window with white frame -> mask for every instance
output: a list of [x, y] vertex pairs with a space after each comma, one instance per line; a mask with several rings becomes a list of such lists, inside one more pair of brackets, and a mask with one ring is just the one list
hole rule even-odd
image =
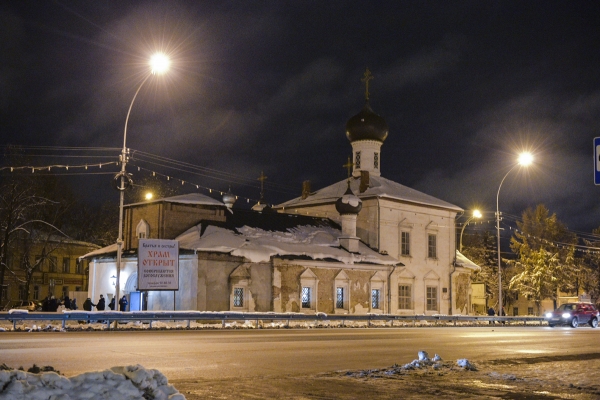
[[318, 280], [316, 275], [308, 268], [300, 276], [301, 285], [300, 301], [301, 311], [317, 311], [317, 290]]
[[251, 294], [249, 288], [251, 280], [251, 274], [249, 264], [242, 264], [230, 273], [229, 279], [231, 291], [230, 294], [230, 309], [237, 311], [249, 311], [251, 307], [250, 302], [250, 298]]
[[408, 231], [401, 231], [401, 255], [404, 256], [410, 256], [410, 232]]
[[398, 288], [398, 309], [412, 309], [412, 285], [408, 284], [400, 284]]
[[379, 271], [373, 275], [370, 280], [370, 287], [371, 291], [370, 306], [372, 312], [383, 312], [385, 305], [384, 303], [385, 283], [387, 279], [387, 275], [381, 271]]
[[428, 236], [428, 258], [432, 258], [433, 259], [437, 258], [437, 235], [435, 234], [429, 233]]
[[149, 233], [150, 227], [148, 223], [143, 219], [141, 219], [138, 224], [136, 228], [136, 235], [138, 239], [145, 239], [150, 237]]
[[436, 286], [427, 286], [426, 289], [426, 310], [429, 311], [437, 311], [438, 309], [438, 287]]

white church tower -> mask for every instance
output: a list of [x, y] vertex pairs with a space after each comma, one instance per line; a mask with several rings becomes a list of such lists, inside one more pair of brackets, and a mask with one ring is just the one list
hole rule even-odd
[[363, 78], [361, 79], [365, 84], [366, 89], [365, 94], [365, 98], [366, 102], [364, 108], [356, 115], [349, 119], [346, 125], [346, 135], [352, 146], [354, 167], [353, 172], [353, 177], [358, 177], [366, 171], [370, 176], [380, 176], [381, 160], [381, 146], [387, 137], [389, 130], [388, 126], [384, 119], [373, 111], [369, 104], [369, 82], [373, 77], [367, 67]]

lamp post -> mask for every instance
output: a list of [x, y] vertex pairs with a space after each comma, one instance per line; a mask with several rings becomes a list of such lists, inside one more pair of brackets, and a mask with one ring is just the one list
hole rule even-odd
[[475, 218], [481, 218], [482, 216], [481, 212], [477, 209], [473, 211], [472, 216], [468, 218], [466, 222], [464, 224], [461, 230], [459, 244], [459, 250], [462, 254], [462, 247], [463, 249], [462, 243], [462, 239], [464, 231], [469, 222]]
[[513, 169], [514, 170], [517, 166], [527, 166], [533, 162], [533, 156], [529, 153], [521, 153], [519, 156], [518, 161], [504, 176], [500, 183], [497, 194], [496, 222], [497, 234], [497, 245], [498, 277], [499, 292], [498, 303], [498, 316], [503, 315], [502, 296], [502, 289], [501, 266], [501, 250], [500, 229], [499, 222], [500, 224], [499, 198], [500, 190], [504, 181]]
[[115, 176], [114, 180], [120, 184], [116, 187], [120, 191], [119, 214], [119, 231], [117, 241], [117, 257], [116, 268], [115, 291], [115, 301], [120, 300], [120, 275], [122, 258], [123, 236], [124, 191], [131, 186], [132, 182], [129, 176], [126, 172], [126, 166], [128, 158], [128, 150], [126, 146], [127, 125], [134, 102], [138, 94], [145, 83], [152, 75], [165, 73], [168, 70], [170, 62], [167, 56], [161, 53], [156, 53], [151, 58], [149, 62], [151, 69], [139, 86], [134, 95], [129, 107], [125, 121], [123, 141], [123, 146], [120, 157], [121, 167], [121, 171]]

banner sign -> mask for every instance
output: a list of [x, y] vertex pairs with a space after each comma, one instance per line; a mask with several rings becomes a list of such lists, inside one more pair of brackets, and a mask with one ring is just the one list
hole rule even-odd
[[138, 250], [138, 290], [150, 290], [154, 291], [163, 290], [178, 290], [179, 261], [179, 252], [178, 241], [172, 240], [148, 239], [140, 239]]

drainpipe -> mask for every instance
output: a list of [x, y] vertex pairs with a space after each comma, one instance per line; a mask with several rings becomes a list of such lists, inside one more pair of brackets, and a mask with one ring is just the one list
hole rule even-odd
[[391, 314], [391, 275], [395, 272], [396, 266], [394, 265], [391, 272], [389, 273], [388, 278], [388, 314]]
[[380, 233], [381, 229], [380, 212], [380, 200], [378, 196], [377, 198], [377, 248], [381, 253]]

